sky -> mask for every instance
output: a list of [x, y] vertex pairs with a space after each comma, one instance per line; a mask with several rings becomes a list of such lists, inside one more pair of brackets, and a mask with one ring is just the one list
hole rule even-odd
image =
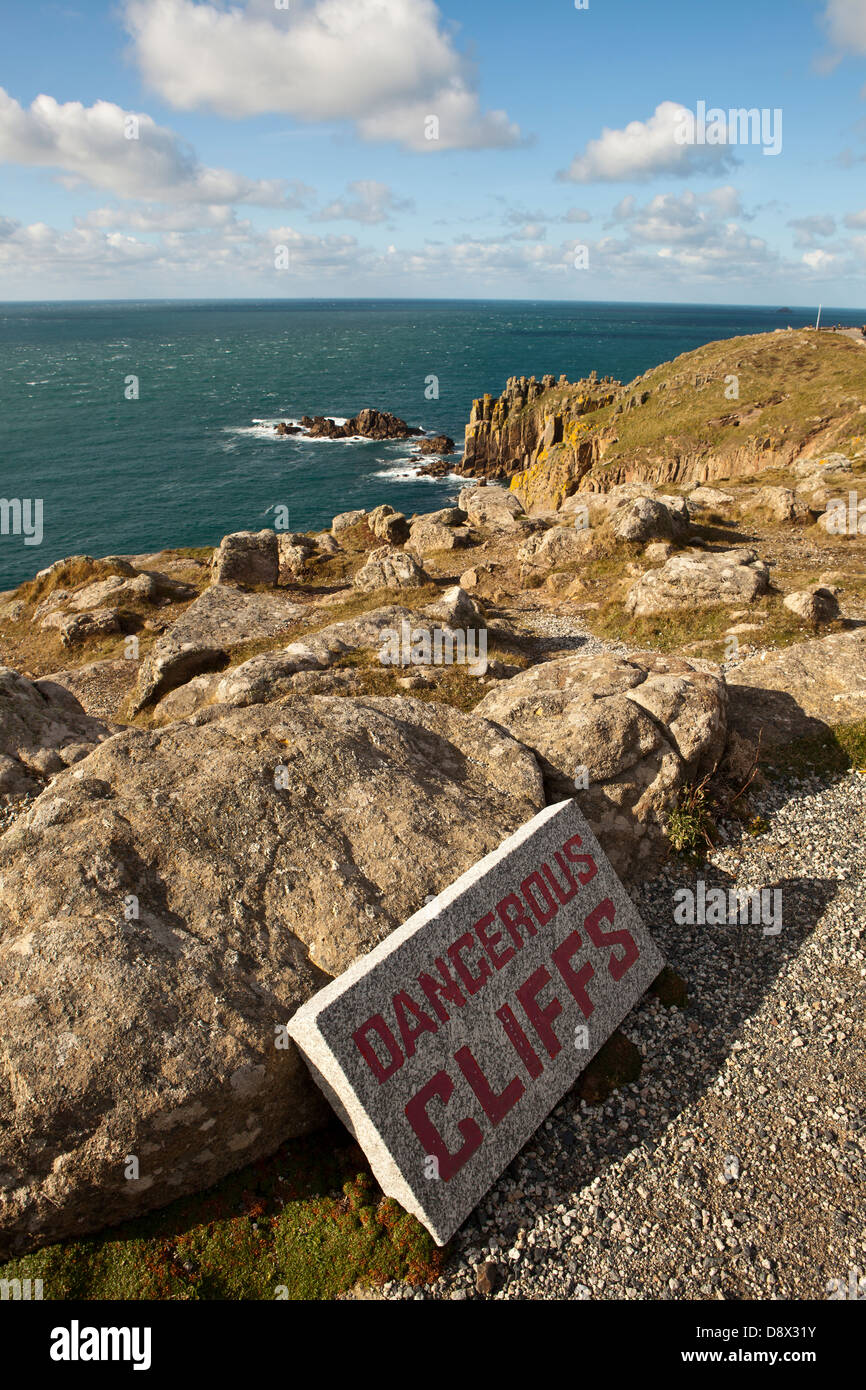
[[654, 0], [165, 0], [4, 0], [0, 15], [0, 300], [249, 297], [449, 297], [866, 306], [866, 0]]

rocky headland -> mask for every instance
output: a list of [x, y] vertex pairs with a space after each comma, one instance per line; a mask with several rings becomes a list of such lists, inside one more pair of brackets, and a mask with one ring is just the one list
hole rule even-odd
[[[625, 1136], [644, 1119], [664, 1137], [673, 1106], [686, 1128], [666, 1162], [690, 1164], [701, 1134], [725, 1129], [717, 1108], [689, 1129], [689, 1108], [710, 1105], [693, 1052], [706, 1032], [713, 1075], [727, 1075], [743, 1035], [760, 1056], [760, 1008], [791, 1011], [790, 978], [767, 944], [720, 931], [710, 948], [671, 924], [670, 883], [695, 872], [687, 853], [771, 883], [779, 877], [768, 850], [759, 868], [748, 850], [758, 820], [785, 846], [785, 873], [819, 873], [815, 846], [834, 844], [849, 890], [866, 872], [857, 826], [866, 757], [866, 355], [851, 337], [784, 332], [701, 347], [625, 386], [606, 379], [511, 379], [503, 396], [474, 402], [461, 467], [468, 480], [452, 506], [408, 517], [387, 505], [340, 514], [320, 533], [238, 532], [205, 549], [60, 560], [0, 599], [0, 1258], [12, 1260], [196, 1194], [320, 1129], [327, 1111], [293, 1048], [274, 1041], [295, 1008], [548, 802], [575, 795], [620, 875], [643, 906], [689, 996], [708, 991], [696, 1014], [653, 995], [623, 1027], [639, 1041], [650, 1077], [567, 1097], [551, 1121], [559, 1146], [572, 1110], [595, 1145], [595, 1104]], [[501, 1296], [537, 1296], [525, 1254], [537, 1196], [550, 1188], [580, 1219], [585, 1260], [602, 1260], [584, 1198], [598, 1174], [574, 1174], [567, 1194], [543, 1138], [476, 1218], [500, 1232], [493, 1243], [473, 1227], [459, 1247], [468, 1270], [515, 1242], [494, 1286]], [[862, 990], [860, 935], [828, 886], [823, 898], [807, 891], [785, 959], [798, 970], [795, 943], [825, 952], [815, 967], [828, 992], [815, 1000], [800, 1074], [777, 1055], [794, 1112], [819, 1105], [825, 1015], [836, 986]], [[701, 1208], [686, 1296], [715, 1297], [708, 1253], [733, 1296], [757, 1296], [733, 1248], [718, 1242], [715, 1194]], [[757, 1239], [782, 1297], [819, 1296], [783, 1231], [767, 1224]], [[831, 1105], [848, 1115], [861, 1075], [849, 1054], [855, 1024], [838, 1023], [845, 1047]], [[380, 412], [365, 412], [337, 429], [378, 439], [421, 433]], [[756, 1168], [765, 1162], [761, 1124], [744, 1112], [736, 1141]], [[807, 798], [808, 844], [800, 858], [789, 808]], [[802, 1171], [831, 1200], [819, 1144]], [[430, 1289], [434, 1296], [466, 1296], [462, 1266]], [[649, 1216], [631, 1253], [666, 1249]], [[810, 1256], [822, 1278], [840, 1256], [831, 1239]], [[602, 1183], [629, 1183], [621, 1140]], [[807, 1181], [792, 1164], [785, 1177], [808, 1212]], [[623, 1254], [625, 1287], [638, 1280], [633, 1257]], [[680, 1218], [659, 1199], [673, 1241]]]

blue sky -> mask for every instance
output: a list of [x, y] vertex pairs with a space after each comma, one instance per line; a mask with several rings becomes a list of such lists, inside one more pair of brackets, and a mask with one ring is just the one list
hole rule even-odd
[[[866, 0], [734, 0], [712, 8], [687, 0], [592, 0], [581, 10], [570, 0], [318, 0], [72, 0], [69, 4], [6, 0], [0, 23], [0, 299], [242, 296], [455, 296], [866, 305]], [[766, 114], [747, 144], [728, 115], [739, 108]], [[720, 114], [702, 143], [697, 104]]]

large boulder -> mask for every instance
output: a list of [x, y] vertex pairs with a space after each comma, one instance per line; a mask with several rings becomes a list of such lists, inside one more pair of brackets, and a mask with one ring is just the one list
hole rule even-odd
[[410, 538], [410, 524], [404, 513], [392, 512], [382, 518], [375, 529], [375, 534], [393, 548], [401, 546]]
[[304, 533], [281, 532], [277, 534], [278, 556], [278, 576], [280, 583], [290, 582], [302, 573], [307, 562], [316, 552], [316, 547], [312, 539]]
[[744, 605], [766, 592], [769, 586], [769, 568], [752, 550], [738, 549], [721, 552], [686, 551], [672, 556], [663, 566], [647, 571], [636, 581], [627, 594], [625, 605], [628, 612], [639, 617], [673, 609], [731, 604]]
[[49, 682], [63, 687], [70, 692], [80, 704], [86, 713], [103, 720], [114, 720], [125, 699], [130, 693], [136, 681], [138, 670], [136, 661], [122, 658], [100, 660], [53, 672], [43, 678], [42, 684]]
[[618, 539], [640, 543], [658, 540], [682, 541], [687, 538], [690, 528], [688, 507], [683, 499], [673, 497], [665, 499], [642, 496], [617, 508], [609, 518], [610, 529]]
[[733, 503], [735, 497], [730, 493], [704, 484], [690, 491], [688, 498], [689, 506], [704, 509], [710, 509], [714, 510], [723, 509]]
[[[189, 683], [187, 698], [177, 691], [167, 695], [158, 710], [163, 721], [171, 717], [185, 717], [206, 703], [237, 705], [265, 703], [309, 687], [311, 676], [333, 671], [336, 678], [314, 683], [313, 688], [326, 684], [329, 690], [344, 686], [346, 673], [334, 670], [359, 653], [385, 666], [409, 664], [412, 659], [412, 643], [434, 647], [437, 629], [447, 633], [459, 629], [481, 632], [487, 626], [483, 610], [458, 586], [453, 586], [418, 614], [401, 605], [389, 605], [330, 625], [281, 649], [261, 653], [215, 677], [201, 676]], [[353, 677], [363, 669], [363, 663], [351, 669]]]
[[569, 657], [541, 663], [490, 690], [475, 711], [497, 723], [538, 753], [553, 796], [576, 796], [619, 875], [632, 879], [647, 871], [663, 847], [665, 822], [685, 784], [715, 767], [723, 752], [726, 735], [726, 691], [720, 673], [708, 665], [703, 669], [680, 658], [641, 652], [626, 656], [602, 655]]
[[332, 521], [331, 531], [334, 538], [342, 532], [350, 529], [366, 519], [368, 513], [363, 509], [355, 509], [335, 515]]
[[840, 616], [840, 610], [837, 598], [829, 589], [822, 587], [815, 587], [807, 590], [793, 592], [786, 595], [782, 605], [804, 621], [813, 624], [832, 622]]
[[421, 516], [411, 523], [408, 547], [417, 554], [424, 555], [456, 549], [467, 545], [471, 539], [470, 528], [436, 520], [431, 517]]
[[[293, 698], [283, 706], [212, 711], [156, 732], [126, 730], [56, 779], [0, 841], [0, 1260], [44, 1242], [83, 1234], [200, 1190], [319, 1124], [327, 1109], [282, 1026], [310, 995], [375, 944], [543, 807], [542, 779], [534, 756], [513, 739], [475, 716], [412, 699]], [[128, 1178], [131, 1156], [138, 1160], [138, 1176]]]
[[812, 518], [807, 502], [793, 490], [779, 486], [767, 486], [745, 495], [741, 502], [741, 511], [746, 514], [756, 513], [767, 517], [772, 521], [779, 523], [789, 523], [806, 522]]
[[454, 628], [484, 628], [486, 621], [484, 611], [478, 603], [458, 584], [445, 589], [434, 602], [424, 607], [423, 615]]
[[453, 454], [456, 448], [454, 440], [446, 435], [442, 434], [418, 440], [418, 452], [423, 455], [434, 454]]
[[853, 537], [866, 536], [866, 497], [858, 497], [856, 491], [846, 495], [829, 497], [825, 499], [826, 510], [818, 518], [816, 524], [829, 535]]
[[213, 683], [201, 684], [202, 704], [207, 700], [230, 705], [258, 704], [274, 700], [296, 689], [298, 673], [326, 670], [357, 651], [367, 652], [371, 657], [383, 651], [391, 633], [400, 633], [403, 621], [419, 625], [410, 610], [400, 605], [389, 605], [356, 617], [330, 624], [313, 634], [277, 650], [262, 653], [227, 671]]
[[381, 589], [396, 589], [421, 586], [429, 581], [429, 577], [413, 555], [406, 551], [388, 546], [384, 546], [371, 551], [366, 561], [353, 578], [353, 586], [363, 592], [371, 592]]
[[556, 525], [543, 532], [532, 535], [517, 549], [517, 558], [520, 563], [530, 568], [550, 568], [556, 565], [566, 564], [587, 557], [594, 544], [594, 533], [588, 529], [571, 526]]
[[120, 615], [117, 609], [110, 608], [102, 608], [94, 610], [61, 616], [57, 624], [61, 641], [65, 647], [77, 646], [91, 638], [108, 636], [120, 632], [121, 628]]
[[279, 636], [307, 612], [307, 606], [293, 603], [282, 593], [246, 593], [227, 585], [212, 585], [159, 637], [142, 661], [136, 688], [131, 703], [134, 712], [156, 703], [164, 694], [203, 672], [215, 670], [227, 664], [230, 650], [246, 642]]
[[755, 745], [760, 737], [762, 745], [779, 745], [801, 737], [820, 735], [833, 726], [866, 718], [866, 627], [813, 639], [751, 657], [726, 672], [730, 704], [730, 726]]
[[32, 681], [8, 667], [0, 667], [0, 801], [7, 799], [11, 801], [40, 792], [49, 778], [80, 760], [115, 731], [110, 724], [87, 714], [73, 694], [63, 686], [49, 679]]
[[852, 472], [852, 462], [846, 455], [836, 452], [832, 452], [821, 456], [815, 456], [798, 460], [793, 466], [793, 471], [797, 477], [809, 477], [822, 474], [843, 474]]
[[212, 562], [212, 583], [222, 585], [235, 585], [254, 586], [259, 585], [276, 586], [279, 574], [279, 551], [277, 535], [273, 530], [264, 529], [258, 532], [243, 531], [225, 536], [214, 554]]
[[404, 514], [396, 512], [393, 508], [386, 504], [382, 504], [371, 511], [367, 518], [367, 524], [376, 536], [392, 546], [401, 546], [410, 538], [410, 525]]
[[461, 490], [458, 500], [458, 505], [467, 515], [470, 524], [489, 527], [495, 529], [515, 529], [518, 519], [524, 515], [524, 508], [514, 492], [498, 486], [471, 486]]
[[68, 611], [77, 612], [99, 608], [109, 602], [115, 607], [132, 602], [157, 603], [164, 600], [178, 602], [193, 599], [197, 591], [193, 586], [156, 571], [145, 571], [128, 578], [117, 574], [84, 586], [76, 590], [66, 604]]

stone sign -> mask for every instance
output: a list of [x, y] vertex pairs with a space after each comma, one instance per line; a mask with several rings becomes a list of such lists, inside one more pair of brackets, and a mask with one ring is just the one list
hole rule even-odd
[[574, 801], [548, 806], [304, 1005], [288, 1025], [322, 1091], [359, 1141], [384, 1192], [418, 1217], [441, 1246], [451, 1237], [663, 967], [664, 961]]

